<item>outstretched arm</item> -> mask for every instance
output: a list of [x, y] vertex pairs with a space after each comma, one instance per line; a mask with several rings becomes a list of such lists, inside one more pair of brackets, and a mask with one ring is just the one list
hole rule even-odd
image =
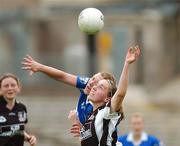
[[127, 89], [128, 85], [128, 79], [129, 65], [134, 62], [136, 61], [140, 54], [140, 50], [138, 46], [137, 46], [133, 48], [132, 47], [128, 49], [128, 50], [125, 61], [123, 69], [121, 75], [118, 85], [117, 90], [113, 97], [112, 96], [111, 105], [111, 112], [118, 112], [120, 109], [123, 101], [126, 94]]
[[52, 78], [56, 79], [57, 80], [73, 86], [77, 86], [76, 85], [77, 76], [73, 75], [57, 69], [55, 68], [44, 65], [36, 61], [29, 55], [28, 55], [23, 59], [22, 64], [23, 65], [22, 69], [30, 71], [30, 75], [32, 75], [32, 74], [37, 72], [41, 72], [47, 75]]

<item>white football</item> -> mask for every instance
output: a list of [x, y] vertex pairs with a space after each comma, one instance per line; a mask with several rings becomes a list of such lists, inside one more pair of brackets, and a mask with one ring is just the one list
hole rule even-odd
[[94, 34], [98, 32], [103, 28], [104, 24], [104, 17], [101, 11], [95, 8], [87, 8], [83, 10], [82, 10], [80, 14], [79, 13], [78, 21], [78, 25], [81, 31], [82, 31], [89, 34]]

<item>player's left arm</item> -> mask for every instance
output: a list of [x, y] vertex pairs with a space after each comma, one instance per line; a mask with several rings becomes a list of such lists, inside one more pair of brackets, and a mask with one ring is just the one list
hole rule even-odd
[[140, 50], [138, 46], [134, 47], [131, 47], [129, 48], [126, 56], [124, 65], [121, 75], [118, 85], [116, 93], [114, 95], [111, 100], [111, 112], [118, 112], [120, 109], [123, 101], [126, 94], [127, 89], [128, 85], [128, 79], [129, 65], [134, 62], [136, 61], [140, 54]]

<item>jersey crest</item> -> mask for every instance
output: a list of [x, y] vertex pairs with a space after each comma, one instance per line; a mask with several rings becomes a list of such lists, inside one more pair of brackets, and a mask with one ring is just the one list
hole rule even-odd
[[18, 117], [20, 122], [25, 122], [27, 118], [27, 114], [24, 112], [18, 112]]
[[92, 121], [91, 121], [87, 123], [86, 122], [85, 126], [82, 127], [80, 133], [80, 139], [83, 140], [87, 139], [91, 137], [92, 137], [92, 132], [91, 131], [92, 125]]
[[0, 123], [5, 123], [7, 120], [4, 116], [0, 116]]

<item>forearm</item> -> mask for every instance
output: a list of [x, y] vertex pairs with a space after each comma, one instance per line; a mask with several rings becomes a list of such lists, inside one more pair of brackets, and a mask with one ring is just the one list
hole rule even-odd
[[55, 68], [44, 65], [40, 64], [42, 65], [40, 65], [38, 70], [41, 72], [42, 72], [50, 77], [54, 79], [65, 83], [73, 86], [77, 86], [76, 85], [77, 76], [73, 75], [57, 69]]
[[125, 62], [122, 72], [118, 85], [117, 90], [117, 94], [120, 96], [124, 97], [126, 93], [128, 85], [129, 70], [129, 64]]
[[117, 90], [115, 94], [112, 99], [111, 104], [111, 109], [112, 107], [111, 111], [113, 112], [115, 112], [119, 111], [120, 108], [126, 94], [127, 89], [128, 85], [128, 80], [129, 64], [126, 62], [125, 62], [121, 75], [117, 88]]
[[30, 136], [25, 130], [24, 132], [24, 141], [29, 141], [30, 137]]

